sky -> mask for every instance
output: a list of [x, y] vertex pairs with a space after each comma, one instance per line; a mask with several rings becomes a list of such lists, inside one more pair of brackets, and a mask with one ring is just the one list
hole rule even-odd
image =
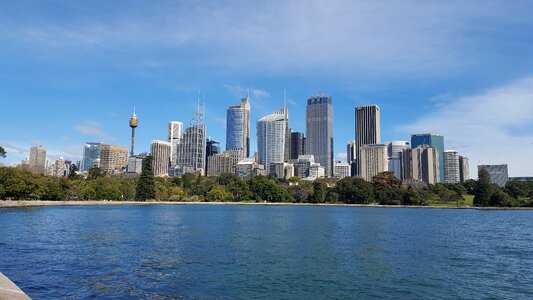
[[60, 156], [79, 161], [85, 141], [100, 141], [129, 147], [130, 131], [128, 122], [134, 108], [140, 121], [136, 133], [136, 152], [149, 151], [151, 139], [167, 139], [167, 121], [177, 120], [188, 124], [195, 113], [198, 97], [205, 98], [207, 133], [224, 147], [226, 108], [244, 98], [249, 88], [252, 110], [252, 151], [257, 148], [255, 125], [257, 120], [283, 106], [285, 89], [289, 108], [289, 122], [294, 131], [305, 132], [305, 105], [308, 97], [320, 93], [331, 94], [334, 106], [334, 145], [336, 158], [345, 161], [347, 141], [355, 139], [354, 106], [377, 103], [381, 109], [381, 142], [409, 140], [412, 133], [444, 133], [446, 149], [453, 149], [470, 158], [471, 173], [475, 178], [478, 164], [508, 163], [510, 176], [533, 176], [533, 1], [324, 1], [320, 0], [288, 1], [32, 1], [0, 1], [0, 144], [9, 153], [0, 163], [12, 165], [27, 157], [31, 146], [45, 145], [50, 161]]

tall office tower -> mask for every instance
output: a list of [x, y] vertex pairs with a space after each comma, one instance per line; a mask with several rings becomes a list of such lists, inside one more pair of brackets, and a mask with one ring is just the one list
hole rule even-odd
[[332, 177], [333, 175], [334, 156], [333, 149], [333, 111], [332, 98], [328, 95], [316, 95], [308, 98], [306, 110], [306, 154], [310, 154], [314, 155], [316, 162], [320, 163], [321, 166], [325, 167], [325, 172], [327, 177]]
[[290, 159], [295, 160], [297, 160], [300, 155], [304, 155], [305, 153], [305, 142], [306, 140], [303, 133], [299, 132], [291, 132], [291, 146], [290, 148], [291, 152]]
[[52, 166], [52, 170], [51, 175], [57, 177], [61, 177], [66, 176], [67, 171], [67, 169], [68, 171], [66, 162], [63, 157], [59, 157], [54, 163]]
[[460, 182], [463, 183], [468, 180], [470, 179], [469, 172], [469, 161], [468, 157], [463, 156], [459, 156]]
[[177, 146], [179, 143], [182, 137], [183, 133], [183, 123], [178, 121], [170, 121], [168, 124], [168, 141], [171, 145], [171, 151], [170, 149], [171, 157], [171, 166], [175, 166], [177, 161]]
[[41, 145], [36, 147], [31, 147], [30, 150], [29, 168], [32, 173], [43, 174], [45, 174], [46, 168], [46, 149], [42, 146]]
[[411, 148], [415, 148], [422, 145], [427, 145], [436, 148], [438, 152], [439, 158], [439, 178], [438, 182], [444, 182], [444, 137], [443, 135], [424, 133], [426, 134], [413, 134], [411, 137]]
[[402, 174], [403, 172], [403, 166], [402, 159], [404, 150], [409, 148], [410, 144], [406, 141], [391, 141], [388, 145], [389, 171], [392, 171], [398, 179], [403, 180]]
[[185, 131], [181, 140], [177, 148], [177, 162], [176, 166], [181, 170], [177, 174], [192, 173], [198, 173], [201, 175], [205, 175], [206, 155], [206, 127], [204, 121], [204, 106], [199, 104], [198, 105], [197, 111], [192, 120], [189, 126]]
[[84, 147], [82, 165], [81, 167], [81, 171], [87, 171], [92, 167], [94, 162], [101, 157], [100, 156], [101, 143], [93, 142], [86, 142]]
[[382, 172], [388, 171], [388, 165], [387, 146], [383, 144], [375, 144], [371, 145], [364, 145], [360, 148], [360, 152], [359, 167], [360, 177], [367, 181], [371, 181], [373, 177]]
[[347, 143], [347, 162], [348, 164], [352, 164], [355, 160], [356, 150], [355, 152], [356, 146], [356, 142], [352, 140]]
[[101, 144], [100, 149], [100, 167], [102, 171], [106, 174], [111, 174], [119, 172], [122, 172], [123, 168], [125, 168], [127, 164], [128, 154], [128, 148], [126, 147], [110, 145], [105, 144]]
[[135, 132], [135, 128], [138, 127], [138, 121], [137, 117], [135, 113], [135, 107], [131, 118], [129, 122], [129, 126], [130, 126], [132, 130], [131, 139], [131, 147], [130, 156], [134, 156], [134, 142]]
[[460, 161], [458, 152], [454, 150], [445, 150], [444, 153], [444, 175], [445, 183], [456, 183], [460, 182]]
[[265, 166], [265, 169], [269, 170], [271, 162], [272, 163], [284, 162], [285, 154], [286, 133], [288, 120], [288, 107], [283, 107], [273, 113], [262, 118], [257, 123], [257, 133], [258, 153], [259, 163]]
[[489, 173], [491, 181], [491, 182], [496, 184], [501, 187], [505, 187], [505, 186], [509, 179], [508, 176], [508, 165], [506, 164], [503, 164], [499, 165], [478, 165], [478, 172], [482, 169], [486, 169]]
[[291, 143], [291, 139], [292, 129], [288, 127], [288, 121], [285, 135], [286, 138], [285, 143], [285, 148], [284, 161], [287, 162], [290, 160], [291, 156], [291, 147], [292, 147]]
[[206, 163], [205, 172], [208, 177], [209, 175], [208, 171], [209, 167], [209, 157], [213, 155], [221, 153], [219, 145], [220, 143], [210, 138], [208, 138], [206, 142], [206, 160], [205, 158]]
[[168, 172], [170, 163], [171, 153], [171, 149], [172, 147], [170, 142], [168, 142], [157, 140], [153, 140], [151, 143], [151, 150], [150, 152], [152, 156], [152, 165], [154, 176], [168, 176]]
[[403, 176], [404, 180], [410, 180], [421, 181], [432, 184], [438, 183], [440, 178], [440, 161], [438, 151], [436, 148], [426, 145], [421, 145], [416, 148], [403, 150], [403, 161], [404, 165], [403, 170]]
[[363, 177], [363, 175], [359, 168], [360, 164], [360, 150], [362, 146], [369, 145], [380, 144], [380, 109], [378, 105], [371, 105], [359, 106], [355, 107], [355, 124], [356, 144], [355, 151], [356, 167], [356, 175]]
[[240, 103], [229, 107], [227, 111], [226, 144], [226, 151], [239, 152], [241, 158], [249, 157], [250, 153], [250, 107], [249, 96], [242, 98]]

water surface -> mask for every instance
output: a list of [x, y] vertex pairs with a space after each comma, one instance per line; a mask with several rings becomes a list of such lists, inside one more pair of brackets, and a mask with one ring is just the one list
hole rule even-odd
[[266, 299], [369, 298], [418, 299], [424, 298], [443, 299], [524, 299], [533, 298], [533, 211], [496, 211], [349, 207], [182, 205], [151, 205], [147, 206], [123, 206], [49, 207], [0, 210], [0, 270], [34, 299], [75, 299], [86, 298], [211, 299], [262, 298]]

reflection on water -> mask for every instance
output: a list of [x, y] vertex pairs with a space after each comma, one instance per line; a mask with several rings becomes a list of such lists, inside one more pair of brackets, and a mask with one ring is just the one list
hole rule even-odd
[[449, 299], [494, 298], [533, 298], [533, 211], [489, 211], [422, 209], [395, 209], [339, 207], [247, 206], [221, 206], [217, 205], [175, 206], [154, 205], [149, 206], [93, 207], [56, 207], [0, 210], [0, 269], [35, 299], [64, 298], [149, 298], [153, 299], [192, 298], [232, 299], [237, 298], [445, 298]]

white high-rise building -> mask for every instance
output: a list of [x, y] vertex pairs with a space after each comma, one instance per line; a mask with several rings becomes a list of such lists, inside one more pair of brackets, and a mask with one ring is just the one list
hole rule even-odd
[[183, 123], [178, 121], [170, 121], [168, 124], [168, 141], [171, 145], [170, 154], [171, 152], [171, 166], [175, 166], [177, 162], [177, 146], [182, 138], [183, 134]]
[[227, 109], [226, 138], [226, 151], [230, 151], [240, 153], [240, 158], [242, 159], [250, 156], [250, 107], [249, 96], [242, 98], [240, 104], [232, 105]]
[[367, 181], [371, 181], [373, 177], [382, 172], [388, 171], [388, 167], [387, 146], [383, 144], [377, 144], [373, 145], [363, 145], [360, 149], [359, 169], [360, 173], [360, 177]]
[[171, 143], [163, 141], [157, 140], [153, 140], [151, 143], [151, 153], [153, 161], [152, 160], [152, 165], [154, 176], [168, 176], [168, 172], [170, 163], [171, 152]]
[[288, 111], [287, 106], [278, 110], [273, 113], [262, 118], [257, 123], [257, 132], [258, 154], [259, 163], [267, 167], [267, 170], [271, 163], [277, 163], [284, 162], [285, 157], [286, 137], [286, 133], [288, 121]]
[[189, 127], [185, 131], [180, 142], [177, 147], [177, 151], [176, 174], [181, 175], [185, 173], [197, 173], [201, 175], [205, 175], [206, 157], [206, 127], [204, 121], [204, 107], [198, 104], [198, 109], [191, 122]]
[[444, 153], [444, 177], [445, 183], [456, 183], [460, 182], [460, 157], [457, 151], [453, 150], [445, 150]]
[[347, 163], [336, 162], [335, 165], [335, 169], [334, 176], [342, 179], [343, 178], [351, 176], [351, 164]]
[[469, 172], [469, 161], [468, 157], [462, 156], [459, 157], [460, 178], [460, 182], [463, 183], [468, 180], [470, 179]]
[[398, 179], [403, 180], [403, 165], [402, 161], [403, 155], [403, 151], [410, 147], [410, 143], [407, 141], [391, 141], [388, 145], [388, 163], [389, 171], [392, 171]]

